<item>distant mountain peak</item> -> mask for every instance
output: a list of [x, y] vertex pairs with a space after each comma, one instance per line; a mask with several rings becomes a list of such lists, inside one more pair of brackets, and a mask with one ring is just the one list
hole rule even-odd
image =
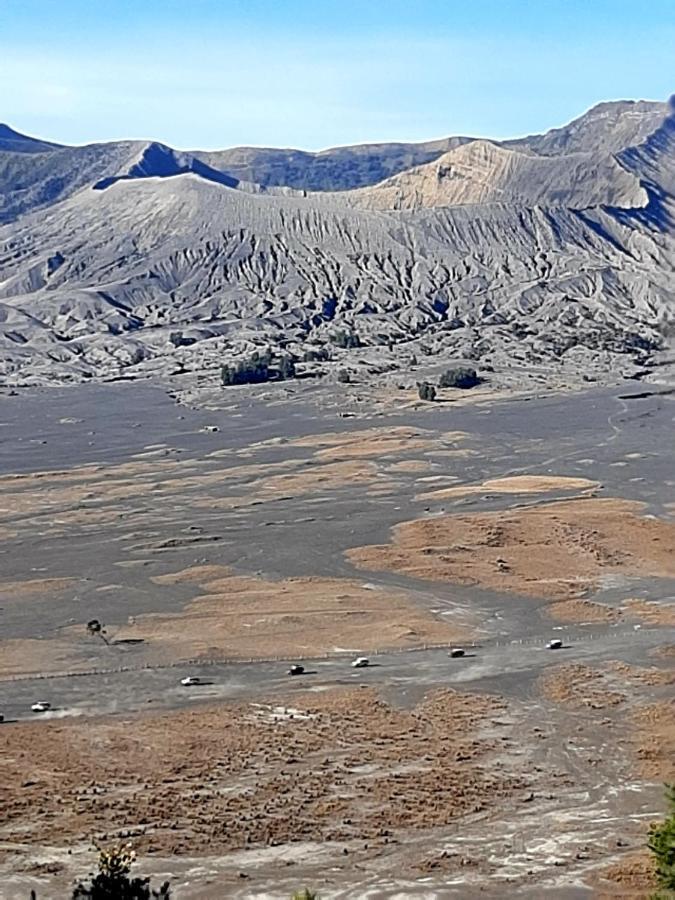
[[58, 149], [61, 145], [28, 136], [17, 131], [5, 123], [0, 123], [0, 151], [28, 153], [44, 152], [49, 150]]
[[189, 154], [177, 151], [161, 143], [153, 141], [138, 145], [138, 149], [122, 172], [102, 179], [93, 185], [95, 190], [104, 190], [119, 181], [125, 181], [143, 178], [162, 178], [191, 173], [213, 182], [235, 189], [239, 184], [238, 180], [223, 172], [216, 170]]

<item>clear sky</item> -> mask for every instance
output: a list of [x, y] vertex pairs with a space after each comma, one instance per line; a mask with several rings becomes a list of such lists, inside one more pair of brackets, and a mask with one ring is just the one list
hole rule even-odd
[[567, 122], [600, 100], [623, 98], [664, 99], [675, 90], [675, 0], [291, 0], [0, 0], [0, 120], [26, 133], [68, 143], [127, 138], [154, 138], [181, 148], [213, 149], [240, 144], [316, 148], [367, 141], [420, 140], [455, 134], [500, 138], [541, 131]]

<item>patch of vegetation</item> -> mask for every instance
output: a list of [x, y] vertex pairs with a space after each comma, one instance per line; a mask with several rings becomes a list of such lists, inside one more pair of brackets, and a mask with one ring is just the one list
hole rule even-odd
[[661, 891], [654, 896], [652, 900], [666, 900], [666, 898], [675, 897], [675, 785], [666, 785], [666, 795], [668, 806], [668, 815], [662, 823], [655, 823], [650, 826], [647, 845], [653, 856], [656, 875]]
[[295, 363], [292, 357], [288, 355], [284, 355], [278, 360], [276, 368], [279, 380], [287, 380], [295, 378], [296, 374]]
[[166, 881], [157, 890], [150, 887], [150, 878], [129, 878], [131, 867], [135, 861], [135, 853], [129, 845], [122, 845], [106, 850], [100, 850], [98, 864], [98, 874], [90, 876], [88, 883], [80, 883], [73, 889], [72, 900], [151, 900], [151, 898], [161, 898], [171, 900], [170, 882]]
[[248, 357], [230, 364], [223, 365], [221, 369], [221, 379], [224, 386], [262, 383], [272, 380], [286, 380], [294, 378], [296, 374], [294, 359], [289, 355], [284, 355], [274, 360], [271, 350], [268, 348], [263, 351], [256, 351]]
[[318, 347], [316, 348], [310, 348], [306, 349], [303, 355], [303, 362], [322, 362], [330, 360], [330, 351], [325, 347]]
[[480, 379], [476, 371], [473, 367], [465, 366], [457, 366], [448, 369], [439, 377], [439, 387], [444, 388], [457, 388], [466, 389], [471, 388], [480, 383]]
[[417, 384], [419, 398], [424, 401], [433, 402], [436, 397], [436, 387], [432, 384], [428, 382], [421, 382]]
[[343, 349], [352, 349], [362, 346], [358, 335], [357, 333], [350, 331], [337, 331], [329, 337], [334, 345]]
[[196, 343], [196, 338], [188, 337], [184, 336], [181, 332], [171, 332], [169, 336], [170, 342], [176, 347], [186, 346], [190, 346]]
[[344, 369], [340, 369], [337, 373], [337, 381], [340, 383], [347, 384], [351, 382], [351, 377], [349, 372]]

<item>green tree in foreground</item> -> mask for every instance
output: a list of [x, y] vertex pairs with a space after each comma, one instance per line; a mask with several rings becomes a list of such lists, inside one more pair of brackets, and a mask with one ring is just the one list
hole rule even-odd
[[302, 890], [295, 892], [290, 900], [319, 900], [319, 897], [317, 893], [306, 888]]
[[666, 795], [668, 806], [668, 814], [665, 820], [660, 823], [655, 823], [650, 826], [649, 837], [647, 845], [654, 858], [656, 876], [661, 889], [667, 893], [657, 893], [657, 899], [675, 896], [675, 785], [666, 785]]
[[151, 900], [151, 898], [163, 898], [163, 900], [170, 900], [170, 888], [168, 880], [157, 890], [150, 888], [150, 878], [130, 878], [129, 874], [136, 855], [129, 845], [121, 845], [108, 850], [101, 850], [98, 863], [98, 874], [91, 876], [89, 884], [80, 883], [75, 888], [72, 895], [72, 900]]

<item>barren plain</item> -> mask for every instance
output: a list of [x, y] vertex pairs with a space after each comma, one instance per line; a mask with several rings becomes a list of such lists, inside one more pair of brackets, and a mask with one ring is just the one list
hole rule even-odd
[[[292, 395], [248, 388], [204, 392], [199, 403], [180, 403], [150, 384], [94, 385], [0, 395], [0, 713], [0, 871], [7, 899], [64, 897], [95, 861], [94, 845], [130, 840], [139, 852], [138, 872], [170, 878], [177, 898], [284, 898], [306, 884], [326, 897], [648, 897], [651, 885], [643, 847], [648, 823], [662, 814], [662, 781], [673, 778], [675, 476], [672, 467], [673, 394], [669, 384], [521, 395], [448, 391], [434, 404], [419, 404], [411, 391], [367, 399], [364, 384], [327, 389], [300, 382]], [[92, 618], [105, 624], [103, 637], [86, 630]], [[366, 654], [372, 665], [354, 670], [349, 662]], [[52, 704], [47, 713], [30, 712], [37, 699]], [[286, 675], [293, 662], [306, 668], [299, 678]], [[188, 674], [202, 681], [189, 689], [179, 683]], [[561, 650], [545, 649], [552, 638], [562, 639]]]

